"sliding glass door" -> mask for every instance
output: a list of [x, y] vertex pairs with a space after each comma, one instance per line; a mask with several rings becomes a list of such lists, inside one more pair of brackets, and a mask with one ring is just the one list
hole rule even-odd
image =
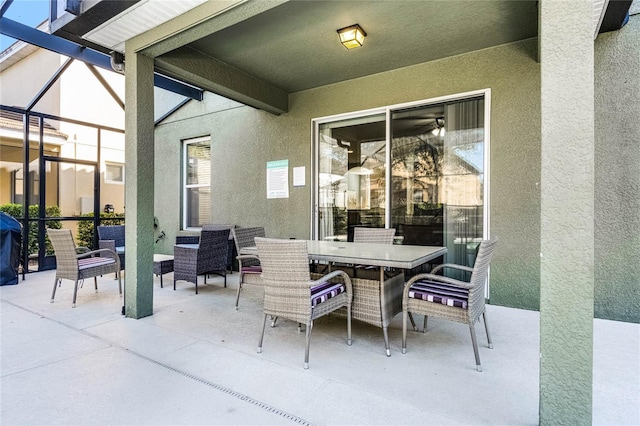
[[487, 174], [488, 160], [489, 90], [476, 92], [314, 120], [313, 178], [315, 190], [313, 196], [312, 238], [324, 240], [352, 240], [354, 226], [396, 228], [397, 242], [405, 244], [446, 246], [449, 250], [445, 261], [472, 266], [479, 241], [488, 237], [488, 193]]
[[405, 244], [446, 246], [448, 250], [447, 261], [472, 267], [475, 257], [475, 251], [484, 234], [484, 98], [465, 100], [420, 106], [394, 110], [391, 114], [391, 183], [391, 227], [395, 227], [404, 240]]
[[386, 147], [385, 113], [345, 119], [319, 125], [317, 144], [319, 153], [319, 167], [317, 191], [318, 201], [318, 238], [328, 240], [352, 240], [354, 226], [385, 227]]

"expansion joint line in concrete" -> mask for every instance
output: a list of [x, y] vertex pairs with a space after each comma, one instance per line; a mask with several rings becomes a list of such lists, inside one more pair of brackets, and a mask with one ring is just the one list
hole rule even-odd
[[287, 419], [297, 424], [308, 426], [313, 426], [312, 423], [301, 418], [236, 391], [194, 375], [158, 361], [114, 343], [106, 340], [85, 330], [79, 329], [54, 319], [45, 316], [39, 313], [15, 304], [15, 303], [2, 299], [0, 299], [3, 302], [42, 318], [58, 324], [90, 337], [94, 338], [135, 356], [157, 365], [163, 368], [198, 382], [245, 402], [263, 409], [271, 413]]

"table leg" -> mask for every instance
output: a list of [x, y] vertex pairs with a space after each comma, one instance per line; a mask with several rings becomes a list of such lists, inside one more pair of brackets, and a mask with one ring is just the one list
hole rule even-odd
[[[381, 266], [380, 269], [379, 283], [380, 287], [380, 291], [381, 315], [384, 311], [384, 306], [386, 306], [386, 301], [385, 297], [384, 284], [385, 276], [384, 267]], [[386, 319], [382, 317], [383, 327], [383, 332], [386, 354], [389, 358], [391, 355], [388, 334], [386, 323]]]

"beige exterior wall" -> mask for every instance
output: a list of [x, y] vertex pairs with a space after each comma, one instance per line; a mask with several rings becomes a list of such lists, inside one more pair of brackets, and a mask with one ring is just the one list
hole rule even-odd
[[[59, 55], [39, 48], [33, 53], [0, 73], [0, 104], [24, 108], [31, 102], [61, 64]], [[37, 104], [33, 111], [45, 112], [54, 115], [60, 115], [60, 106], [58, 101], [60, 94], [60, 85], [55, 85]]]
[[[594, 58], [595, 68], [595, 237], [596, 244], [595, 257], [595, 316], [601, 318], [610, 318], [636, 322], [640, 321], [640, 229], [640, 14], [631, 15], [628, 24], [618, 31], [599, 35], [596, 41]], [[636, 10], [640, 13], [640, 4], [636, 1]]]

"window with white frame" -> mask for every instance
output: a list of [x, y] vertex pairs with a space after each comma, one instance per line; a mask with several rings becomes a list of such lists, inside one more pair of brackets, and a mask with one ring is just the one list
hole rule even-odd
[[211, 222], [211, 146], [210, 137], [207, 136], [183, 141], [183, 229], [196, 228], [200, 228], [204, 224]]
[[120, 184], [124, 183], [124, 164], [118, 163], [105, 163], [105, 183], [120, 183]]

